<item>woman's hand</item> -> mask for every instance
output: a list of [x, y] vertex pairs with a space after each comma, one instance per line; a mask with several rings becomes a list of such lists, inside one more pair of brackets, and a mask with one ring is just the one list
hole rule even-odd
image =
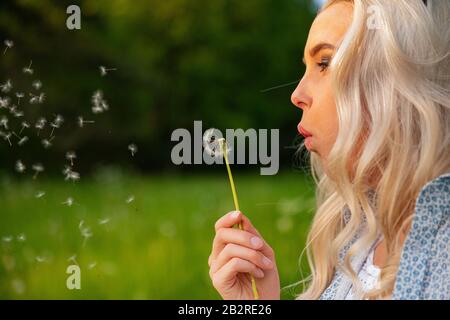
[[[250, 300], [254, 299], [252, 288], [251, 279], [249, 273], [252, 274], [255, 280], [260, 299], [264, 300], [271, 299], [280, 299], [280, 283], [273, 250], [264, 240], [259, 233], [253, 226], [248, 218], [243, 215], [240, 211], [232, 211], [216, 221], [215, 228], [216, 234], [213, 243], [211, 255], [209, 256], [208, 263], [210, 267], [210, 275], [213, 285], [223, 299]], [[232, 226], [242, 221], [243, 231]]]

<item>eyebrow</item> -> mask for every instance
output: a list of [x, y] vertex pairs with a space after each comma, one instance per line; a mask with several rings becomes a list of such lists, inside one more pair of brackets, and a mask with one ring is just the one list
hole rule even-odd
[[[313, 57], [320, 51], [324, 49], [330, 49], [334, 50], [335, 48], [335, 46], [329, 43], [322, 42], [320, 43], [319, 43], [309, 50], [309, 54], [312, 58]], [[305, 62], [305, 58], [303, 56], [302, 60], [304, 64]]]

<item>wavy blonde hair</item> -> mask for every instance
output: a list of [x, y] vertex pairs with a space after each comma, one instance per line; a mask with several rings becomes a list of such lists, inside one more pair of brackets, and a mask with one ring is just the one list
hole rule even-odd
[[[327, 158], [326, 174], [321, 160], [317, 154], [311, 153], [310, 160], [312, 175], [316, 184], [316, 211], [307, 240], [306, 248], [311, 274], [305, 281], [309, 282], [308, 288], [295, 299], [317, 299], [329, 285], [337, 268], [346, 273], [357, 288], [361, 288], [357, 276], [350, 263], [351, 257], [370, 246], [376, 239], [378, 234], [383, 234], [387, 248], [387, 261], [381, 272], [379, 289], [367, 293], [362, 298], [376, 298], [389, 297], [393, 290], [404, 238], [409, 228], [414, 211], [415, 200], [423, 186], [429, 181], [450, 170], [450, 1], [428, 0], [427, 6], [420, 0], [329, 0], [321, 10], [341, 1], [350, 2], [353, 6], [352, 23], [336, 53], [331, 64], [339, 126], [346, 130], [339, 130], [334, 145]], [[367, 232], [350, 247], [342, 263], [339, 263], [339, 252], [355, 235], [364, 218]], [[379, 28], [369, 28], [367, 22], [373, 13]], [[344, 223], [343, 216], [345, 207], [352, 213], [348, 223]], [[375, 190], [376, 200], [373, 205], [368, 197], [368, 190]]]

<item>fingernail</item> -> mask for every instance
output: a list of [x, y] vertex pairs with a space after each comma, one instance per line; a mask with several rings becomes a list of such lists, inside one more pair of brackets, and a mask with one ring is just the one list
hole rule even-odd
[[231, 214], [231, 218], [235, 219], [236, 218], [238, 217], [239, 213], [239, 211], [233, 211]]
[[271, 266], [272, 265], [272, 261], [268, 258], [267, 257], [263, 257], [263, 264], [267, 266]]
[[251, 240], [250, 239], [252, 245], [256, 248], [260, 247], [261, 246], [263, 242], [262, 241], [259, 237], [252, 237]]

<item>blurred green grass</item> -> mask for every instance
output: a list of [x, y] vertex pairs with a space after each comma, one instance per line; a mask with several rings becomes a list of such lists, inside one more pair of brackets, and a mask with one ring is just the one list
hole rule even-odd
[[[15, 180], [4, 176], [0, 182], [0, 235], [0, 241], [0, 299], [220, 299], [209, 278], [207, 261], [214, 235], [214, 223], [221, 216], [234, 208], [226, 175], [179, 175], [137, 176], [105, 168], [91, 178], [86, 178], [75, 184], [55, 179]], [[235, 180], [242, 211], [249, 216], [255, 226], [275, 250], [282, 287], [300, 280], [299, 258], [314, 210], [314, 192], [311, 178], [296, 171], [272, 176], [237, 174]], [[66, 267], [74, 262], [67, 260], [74, 255], [81, 269], [81, 290], [67, 290], [66, 285]], [[79, 227], [81, 219], [94, 234], [84, 242]], [[293, 299], [293, 294], [301, 291], [299, 286], [282, 291], [282, 299]], [[303, 276], [309, 274], [305, 257], [301, 263]], [[74, 197], [75, 204], [70, 207], [63, 204], [68, 197]], [[39, 199], [34, 196], [40, 190], [46, 194]], [[19, 234], [25, 234], [25, 241], [18, 241]], [[134, 196], [134, 201], [127, 203], [129, 196]]]

